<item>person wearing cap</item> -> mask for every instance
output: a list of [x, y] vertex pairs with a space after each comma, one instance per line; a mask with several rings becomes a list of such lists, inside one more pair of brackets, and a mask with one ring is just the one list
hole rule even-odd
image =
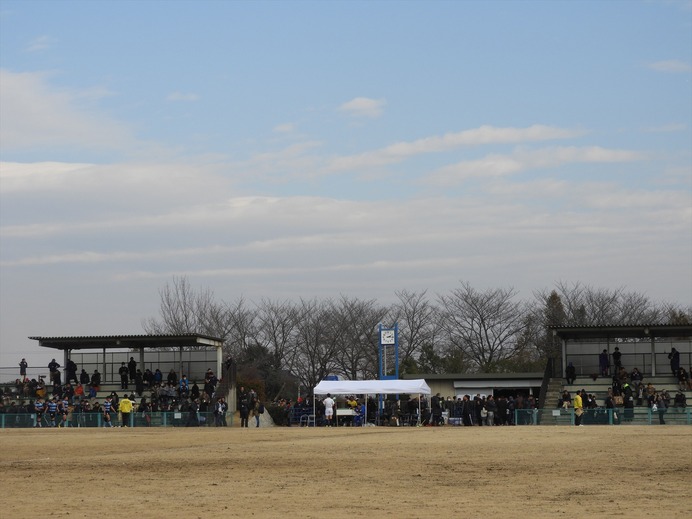
[[20, 375], [22, 382], [23, 382], [26, 377], [28, 365], [27, 361], [23, 357], [20, 363], [19, 362], [20, 371]]

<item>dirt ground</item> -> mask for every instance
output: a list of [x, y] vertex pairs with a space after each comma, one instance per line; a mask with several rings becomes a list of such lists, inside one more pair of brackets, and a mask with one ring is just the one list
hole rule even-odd
[[147, 518], [178, 517], [188, 519], [217, 517], [296, 518], [386, 517], [399, 518], [504, 517], [623, 517], [680, 518], [692, 515], [692, 428], [684, 426], [539, 427], [339, 428], [179, 428], [159, 429], [0, 429], [0, 518], [32, 517], [128, 517]]

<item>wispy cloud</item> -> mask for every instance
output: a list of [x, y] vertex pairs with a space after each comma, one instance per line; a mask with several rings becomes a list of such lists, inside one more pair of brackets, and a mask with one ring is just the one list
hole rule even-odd
[[396, 143], [381, 149], [356, 155], [333, 158], [327, 169], [335, 171], [364, 168], [396, 163], [416, 155], [443, 152], [465, 147], [495, 144], [510, 144], [572, 138], [584, 134], [582, 130], [560, 128], [541, 125], [535, 125], [525, 128], [482, 126], [478, 128], [455, 133], [450, 133], [440, 136], [427, 137], [413, 141]]
[[663, 125], [652, 127], [645, 128], [644, 131], [648, 133], [668, 133], [679, 132], [687, 130], [688, 126], [684, 123], [671, 123]]
[[673, 59], [671, 60], [666, 60], [654, 62], [650, 63], [647, 65], [650, 69], [662, 72], [673, 73], [689, 72], [692, 71], [692, 65], [680, 60]]
[[519, 149], [510, 154], [492, 154], [477, 160], [459, 162], [439, 169], [426, 178], [425, 182], [437, 185], [454, 185], [460, 183], [469, 178], [488, 178], [505, 176], [532, 169], [541, 169], [559, 166], [570, 163], [605, 163], [628, 162], [646, 159], [646, 154], [633, 151], [608, 149], [595, 146], [590, 147], [554, 147], [535, 150], [527, 150]]
[[289, 133], [294, 131], [296, 126], [292, 123], [282, 123], [284, 124], [280, 124], [276, 125], [273, 129], [273, 132], [278, 133]]
[[357, 97], [339, 106], [339, 110], [353, 117], [376, 118], [380, 117], [383, 113], [386, 100], [382, 99], [374, 99], [363, 97]]
[[194, 102], [200, 99], [199, 95], [195, 93], [187, 93], [176, 91], [171, 93], [166, 97], [167, 101], [178, 102], [178, 101], [185, 102]]
[[51, 37], [47, 35], [42, 35], [35, 38], [29, 43], [25, 49], [28, 52], [36, 52], [48, 49], [55, 43], [55, 40]]
[[16, 73], [0, 68], [0, 104], [2, 108], [2, 116], [0, 120], [0, 141], [5, 151], [40, 149], [44, 151], [68, 148], [85, 150], [98, 148], [105, 150], [119, 149], [133, 144], [132, 136], [125, 126], [93, 108], [86, 101], [103, 97], [108, 90], [99, 88], [82, 91], [61, 90], [57, 91], [49, 87], [46, 74], [38, 73]]

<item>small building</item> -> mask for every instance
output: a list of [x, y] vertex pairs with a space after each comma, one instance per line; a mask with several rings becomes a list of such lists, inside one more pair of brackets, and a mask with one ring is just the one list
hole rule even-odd
[[538, 398], [543, 380], [544, 374], [539, 372], [533, 373], [467, 373], [445, 374], [419, 374], [403, 375], [403, 379], [423, 378], [431, 389], [433, 395], [439, 393], [443, 398], [451, 397], [456, 398], [467, 394], [472, 397], [478, 394], [488, 396], [514, 396], [521, 394]]

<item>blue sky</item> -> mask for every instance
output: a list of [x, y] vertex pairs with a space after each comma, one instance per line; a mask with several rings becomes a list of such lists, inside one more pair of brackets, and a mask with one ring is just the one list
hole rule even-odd
[[692, 305], [692, 1], [533, 2], [445, 2], [17, 1], [1, 0], [0, 15], [0, 366], [14, 365], [23, 356], [42, 359], [29, 335], [141, 333], [141, 320], [158, 314], [159, 287], [184, 274], [194, 287], [211, 287], [221, 300], [293, 299], [344, 295], [393, 302], [396, 290], [428, 290], [431, 296], [451, 290], [463, 279], [479, 289], [513, 286], [523, 299], [560, 281], [643, 292], [655, 300]]

